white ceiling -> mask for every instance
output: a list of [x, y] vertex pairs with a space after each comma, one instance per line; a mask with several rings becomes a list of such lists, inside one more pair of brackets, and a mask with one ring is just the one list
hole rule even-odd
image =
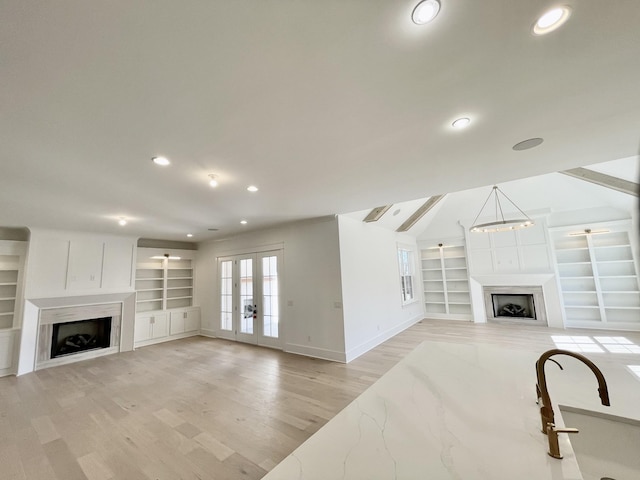
[[[354, 211], [636, 155], [639, 151], [640, 75], [640, 1], [567, 0], [574, 13], [561, 30], [540, 38], [530, 35], [531, 24], [554, 2], [538, 0], [442, 0], [441, 13], [432, 24], [417, 27], [409, 18], [417, 0], [337, 0], [315, 1], [265, 0], [169, 0], [89, 2], [82, 0], [51, 2], [0, 0], [0, 226], [26, 226], [128, 234], [171, 240], [186, 240], [186, 232], [194, 233], [194, 241], [304, 218]], [[515, 152], [510, 146], [529, 137], [544, 137], [545, 143], [531, 151]], [[452, 131], [450, 121], [465, 114], [474, 120], [465, 131]], [[153, 165], [151, 156], [165, 155], [173, 161], [166, 169]], [[221, 186], [212, 190], [207, 183], [207, 174], [218, 173]], [[252, 182], [261, 188], [253, 195], [245, 190]], [[130, 219], [126, 227], [116, 225], [120, 215]]]

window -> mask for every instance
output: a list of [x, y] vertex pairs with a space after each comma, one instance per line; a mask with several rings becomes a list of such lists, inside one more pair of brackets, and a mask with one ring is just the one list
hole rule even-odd
[[413, 251], [408, 249], [405, 247], [398, 247], [398, 258], [400, 274], [402, 301], [403, 306], [414, 301], [414, 270]]

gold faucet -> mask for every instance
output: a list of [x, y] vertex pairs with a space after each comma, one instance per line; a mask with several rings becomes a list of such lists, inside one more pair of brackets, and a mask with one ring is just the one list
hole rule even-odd
[[536, 373], [537, 377], [536, 392], [541, 415], [542, 431], [548, 436], [549, 446], [549, 455], [558, 459], [563, 458], [559, 450], [558, 437], [558, 433], [578, 433], [578, 429], [572, 428], [558, 429], [555, 425], [554, 413], [546, 382], [546, 378], [544, 367], [547, 360], [550, 360], [558, 365], [562, 370], [562, 366], [556, 361], [550, 358], [555, 355], [565, 355], [573, 357], [579, 360], [588, 366], [592, 371], [596, 377], [599, 385], [598, 390], [602, 404], [606, 406], [610, 405], [608, 390], [604, 376], [598, 367], [590, 360], [581, 354], [561, 349], [553, 349], [543, 353], [536, 363]]

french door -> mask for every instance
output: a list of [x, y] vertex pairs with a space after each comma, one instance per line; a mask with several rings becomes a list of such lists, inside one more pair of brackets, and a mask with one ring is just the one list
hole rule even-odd
[[219, 336], [228, 339], [272, 347], [281, 348], [281, 294], [282, 250], [245, 254], [218, 258], [219, 302]]

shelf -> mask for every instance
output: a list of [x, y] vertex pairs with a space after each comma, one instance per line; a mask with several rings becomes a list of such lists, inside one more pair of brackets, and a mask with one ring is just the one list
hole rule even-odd
[[[427, 315], [432, 314], [437, 314], [439, 318], [446, 318], [450, 315], [471, 314], [468, 281], [468, 269], [464, 245], [427, 251], [422, 250], [422, 263], [424, 298]], [[441, 277], [436, 279], [434, 276]]]
[[564, 276], [560, 275], [560, 279], [592, 279], [595, 277], [591, 276]]
[[0, 301], [12, 301], [16, 299], [16, 297], [3, 297], [5, 298], [0, 298]]
[[136, 312], [146, 312], [152, 310], [163, 310], [191, 306], [193, 297], [193, 272], [192, 261], [188, 259], [175, 260], [169, 259], [162, 259], [157, 263], [141, 262], [136, 271], [136, 291], [139, 296], [137, 302]]
[[599, 309], [600, 307], [596, 305], [597, 306], [577, 305], [565, 305], [565, 309]]
[[633, 264], [633, 259], [621, 259], [619, 260], [596, 260], [596, 263], [601, 264], [609, 264], [614, 263], [612, 264], [619, 263], [629, 263]]
[[621, 278], [637, 278], [637, 276], [635, 275], [600, 275], [599, 278], [607, 279], [616, 278], [616, 279]]
[[564, 262], [558, 261], [558, 266], [573, 265], [591, 265], [591, 263], [590, 261], [572, 262]]
[[614, 310], [640, 310], [640, 306], [609, 306], [605, 305], [605, 310], [609, 309]]
[[14, 314], [14, 312], [0, 312], [0, 316], [13, 316]]

